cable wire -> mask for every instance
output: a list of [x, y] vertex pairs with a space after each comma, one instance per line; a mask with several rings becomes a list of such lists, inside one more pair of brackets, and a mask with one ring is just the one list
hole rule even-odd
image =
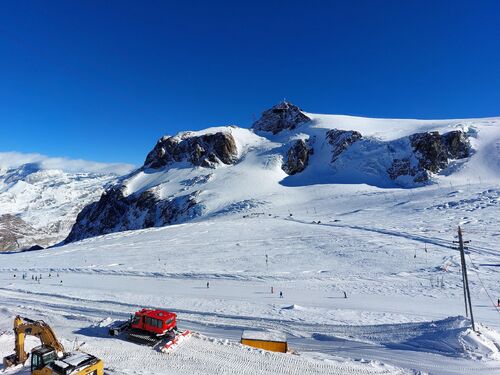
[[500, 314], [500, 310], [496, 303], [495, 305], [495, 303], [494, 300], [489, 293], [479, 275], [479, 274], [476, 269], [477, 267], [473, 261], [469, 253], [467, 255], [473, 267], [473, 269], [477, 276], [482, 286], [490, 300], [496, 311]]

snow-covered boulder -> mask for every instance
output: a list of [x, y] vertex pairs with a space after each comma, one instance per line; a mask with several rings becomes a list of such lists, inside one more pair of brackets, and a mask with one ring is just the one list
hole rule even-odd
[[282, 102], [263, 112], [261, 116], [252, 126], [253, 130], [271, 132], [275, 135], [285, 129], [293, 130], [294, 129], [301, 124], [311, 121], [309, 117], [303, 113], [301, 109], [297, 106], [285, 101]]

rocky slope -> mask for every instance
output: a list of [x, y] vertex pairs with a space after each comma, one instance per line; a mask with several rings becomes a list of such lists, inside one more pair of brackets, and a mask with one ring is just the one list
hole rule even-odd
[[116, 179], [118, 173], [126, 171], [130, 167], [115, 166], [105, 170], [107, 165], [60, 159], [47, 158], [40, 155], [0, 153], [0, 251], [17, 251], [30, 248], [36, 245], [45, 247], [57, 243], [66, 238], [74, 223], [77, 215], [86, 205], [98, 199], [100, 195], [104, 190], [104, 186]]
[[[228, 126], [162, 137], [147, 156], [144, 165], [103, 193], [99, 200], [82, 209], [66, 241], [69, 242], [112, 232], [181, 223], [198, 218], [252, 210], [264, 205], [280, 204], [276, 197], [287, 195], [291, 188], [323, 184], [335, 188], [336, 184], [364, 184], [379, 188], [417, 188], [442, 178], [470, 178], [470, 174], [478, 171], [477, 165], [485, 166], [481, 159], [486, 155], [481, 145], [489, 142], [479, 135], [489, 133], [491, 124], [496, 130], [500, 123], [499, 119], [457, 120], [396, 120], [374, 119], [306, 113], [293, 104], [282, 102], [264, 112], [250, 129]], [[496, 178], [500, 175], [496, 169], [488, 175]]]
[[[171, 196], [165, 196], [159, 185], [155, 185], [129, 193], [133, 184], [134, 179], [142, 175], [148, 175], [174, 167], [214, 169], [222, 165], [230, 165], [238, 162], [238, 152], [235, 140], [229, 128], [223, 130], [198, 135], [194, 132], [185, 132], [172, 137], [168, 136], [162, 137], [147, 156], [143, 166], [136, 171], [128, 178], [104, 192], [98, 202], [93, 203], [84, 208], [78, 216], [75, 225], [65, 241], [70, 242], [92, 236], [124, 230], [138, 229], [177, 223], [189, 220], [201, 215], [203, 211], [203, 206], [199, 205], [198, 196], [201, 192], [196, 190], [183, 194], [178, 194]], [[185, 184], [196, 184], [201, 182], [204, 178], [199, 178], [192, 181], [186, 181]]]

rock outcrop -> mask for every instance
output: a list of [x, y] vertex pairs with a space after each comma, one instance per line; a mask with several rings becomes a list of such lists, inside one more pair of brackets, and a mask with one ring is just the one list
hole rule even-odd
[[166, 136], [161, 138], [157, 143], [153, 149], [147, 156], [143, 168], [151, 168], [156, 169], [164, 167], [176, 162], [186, 161], [196, 166], [212, 168], [221, 163], [226, 164], [234, 164], [237, 160], [237, 149], [235, 141], [233, 137], [230, 133], [220, 132], [195, 136], [188, 132], [178, 136], [170, 137]]
[[300, 108], [288, 102], [284, 101], [263, 112], [261, 116], [252, 126], [253, 130], [271, 132], [275, 135], [285, 129], [294, 129], [301, 124], [312, 120], [304, 114]]
[[409, 138], [410, 144], [414, 154], [402, 159], [394, 159], [387, 172], [389, 176], [393, 181], [403, 176], [409, 176], [417, 183], [422, 183], [427, 181], [431, 178], [431, 173], [437, 173], [448, 166], [450, 161], [456, 159], [461, 159], [470, 156], [471, 147], [467, 135], [461, 131], [452, 131], [441, 135], [437, 132], [430, 132], [413, 134]]
[[300, 139], [295, 141], [289, 149], [287, 153], [286, 159], [282, 165], [282, 169], [289, 175], [293, 175], [301, 172], [306, 168], [308, 164], [309, 158], [313, 151], [312, 147], [310, 147], [306, 141]]
[[349, 130], [350, 131], [335, 129], [330, 129], [326, 134], [326, 138], [328, 142], [333, 148], [332, 153], [332, 164], [338, 158], [341, 153], [348, 149], [351, 145], [363, 137], [360, 132]]
[[435, 173], [448, 165], [448, 155], [446, 147], [441, 141], [441, 137], [439, 132], [428, 132], [426, 133], [418, 133], [410, 136], [410, 142], [413, 149], [419, 162], [419, 168]]
[[29, 240], [37, 235], [37, 230], [16, 215], [8, 214], [0, 215], [0, 252], [5, 251], [21, 250], [21, 249], [29, 247]]
[[441, 138], [441, 143], [446, 147], [447, 153], [448, 158], [453, 159], [460, 159], [465, 158], [470, 156], [471, 152], [471, 146], [467, 135], [462, 131], [456, 130], [443, 134]]
[[428, 178], [428, 174], [425, 170], [419, 169], [415, 162], [412, 162], [410, 157], [399, 159], [393, 159], [391, 166], [387, 170], [388, 175], [390, 179], [395, 180], [402, 177], [407, 177], [411, 178], [415, 182], [423, 182]]
[[162, 226], [188, 220], [200, 215], [202, 210], [197, 201], [198, 192], [169, 199], [160, 199], [153, 190], [149, 190], [128, 196], [124, 196], [123, 187], [114, 187], [103, 193], [99, 201], [86, 206], [78, 215], [77, 220], [65, 242], [71, 242], [94, 236], [120, 231]]

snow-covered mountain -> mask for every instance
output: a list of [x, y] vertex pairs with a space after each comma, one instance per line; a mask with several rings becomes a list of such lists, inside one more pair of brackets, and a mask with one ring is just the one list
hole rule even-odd
[[[284, 102], [266, 112], [251, 130], [228, 126], [162, 137], [147, 156], [143, 166], [109, 185], [102, 197], [82, 210], [70, 236], [71, 244], [32, 253], [0, 254], [0, 357], [12, 353], [12, 318], [18, 314], [48, 321], [68, 348], [75, 345], [103, 359], [109, 372], [120, 374], [220, 374], [221, 362], [228, 373], [253, 374], [256, 369], [265, 374], [406, 374], [429, 373], [443, 375], [471, 373], [497, 374], [500, 370], [500, 326], [496, 301], [499, 291], [500, 119], [443, 120], [435, 121], [370, 119], [355, 117], [310, 114]], [[195, 334], [170, 356], [108, 335], [108, 328], [142, 307], [166, 308], [178, 314], [179, 329], [190, 329]], [[267, 353], [239, 345], [242, 329], [284, 332], [296, 355]], [[465, 317], [461, 261], [455, 242], [459, 224], [469, 245], [466, 259], [476, 331]], [[20, 366], [6, 372], [20, 375], [29, 370]]]
[[415, 188], [442, 181], [500, 180], [500, 118], [449, 120], [374, 119], [339, 115], [323, 115], [308, 113], [288, 102], [282, 102], [263, 113], [250, 130], [232, 125], [162, 137], [147, 156], [144, 165], [109, 188], [98, 201], [90, 204], [83, 209], [66, 241], [70, 242], [98, 235], [126, 230], [168, 225], [205, 217], [257, 208], [261, 206], [294, 205], [315, 193], [311, 186], [328, 184], [332, 186], [358, 184], [379, 188]]
[[12, 153], [0, 153], [0, 251], [9, 251], [25, 249], [35, 246], [48, 246], [61, 241], [68, 235], [79, 211], [86, 205], [99, 198], [105, 186], [115, 180], [117, 176], [130, 170], [131, 166], [116, 164], [107, 164], [57, 158], [51, 158], [36, 154]]

